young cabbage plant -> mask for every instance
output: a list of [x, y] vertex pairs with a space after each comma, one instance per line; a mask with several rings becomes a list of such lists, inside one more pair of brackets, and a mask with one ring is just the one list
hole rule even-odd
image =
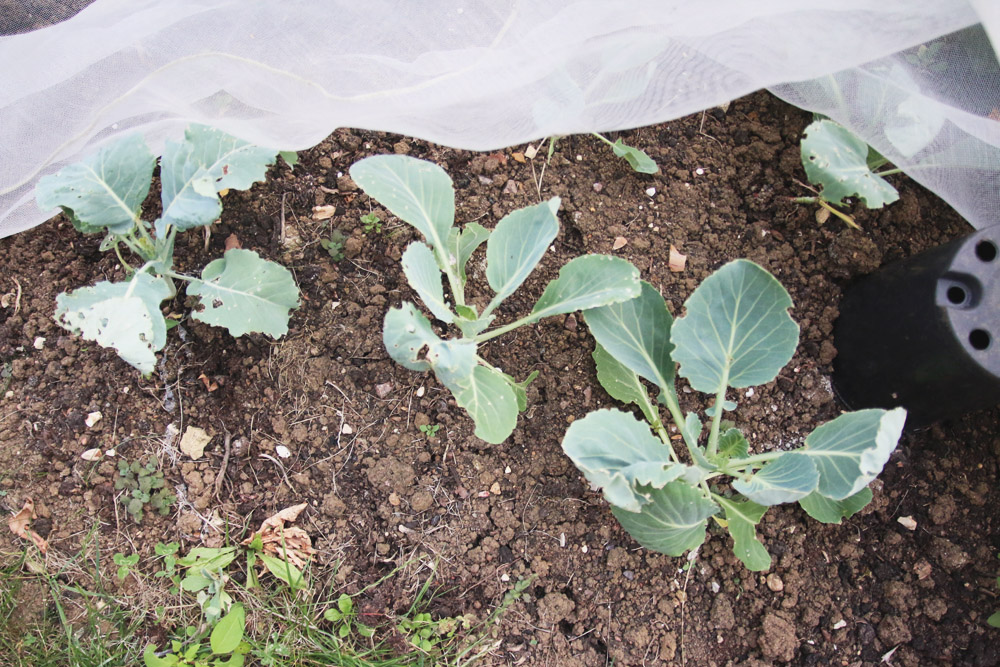
[[[474, 420], [476, 436], [495, 445], [506, 439], [514, 429], [518, 412], [526, 410], [526, 385], [536, 376], [534, 372], [520, 383], [479, 356], [479, 346], [494, 337], [548, 317], [634, 299], [640, 292], [639, 272], [626, 260], [602, 255], [589, 255], [575, 258], [562, 267], [557, 278], [549, 283], [530, 313], [510, 323], [491, 329], [497, 307], [520, 287], [539, 262], [558, 232], [558, 198], [509, 213], [491, 231], [474, 222], [460, 228], [455, 225], [455, 204], [453, 183], [443, 169], [431, 163], [406, 156], [386, 155], [367, 158], [353, 165], [349, 174], [366, 193], [421, 233], [426, 241], [413, 241], [402, 254], [403, 274], [434, 319], [458, 328], [462, 336], [443, 339], [433, 330], [431, 320], [408, 301], [388, 312], [384, 322], [384, 342], [390, 357], [405, 367], [415, 371], [432, 370]], [[476, 248], [486, 243], [486, 280], [496, 295], [482, 308], [466, 300], [467, 265]], [[452, 300], [446, 299], [442, 277], [449, 287]]]
[[883, 176], [900, 173], [900, 169], [890, 169], [879, 172], [874, 171], [889, 161], [844, 127], [828, 119], [821, 119], [813, 122], [805, 130], [800, 144], [801, 158], [807, 176], [810, 182], [821, 187], [820, 193], [814, 197], [800, 197], [793, 199], [798, 203], [819, 205], [826, 215], [833, 213], [852, 228], [860, 229], [852, 216], [838, 210], [836, 206], [845, 206], [845, 198], [857, 196], [870, 209], [880, 208], [897, 200], [899, 196], [897, 191]]
[[[105, 234], [101, 250], [114, 250], [128, 274], [127, 280], [114, 283], [105, 281], [58, 295], [55, 319], [63, 328], [117, 351], [120, 357], [147, 375], [154, 370], [156, 353], [165, 346], [168, 325], [160, 310], [161, 303], [176, 296], [175, 279], [188, 282], [187, 293], [199, 301], [191, 317], [212, 325], [226, 327], [234, 337], [255, 331], [277, 337], [286, 333], [290, 309], [298, 307], [298, 289], [289, 271], [249, 250], [231, 249], [205, 267], [199, 279], [173, 271], [176, 233], [208, 225], [219, 219], [222, 209], [220, 192], [230, 189], [248, 189], [254, 182], [264, 180], [267, 166], [274, 163], [277, 152], [244, 142], [212, 128], [192, 124], [181, 142], [166, 142], [160, 161], [162, 215], [151, 223], [141, 218], [141, 206], [149, 191], [157, 160], [139, 134], [124, 138], [88, 158], [40, 180], [35, 194], [42, 209], [61, 208], [79, 232]], [[120, 251], [124, 245], [143, 264], [133, 268]]]
[[[769, 506], [797, 501], [810, 516], [824, 523], [837, 523], [864, 507], [873, 497], [867, 485], [880, 473], [901, 435], [906, 411], [873, 409], [847, 413], [815, 429], [798, 449], [750, 454], [746, 436], [722, 417], [738, 405], [727, 399], [727, 388], [746, 388], [772, 381], [793, 355], [798, 342], [798, 327], [786, 311], [793, 305], [785, 288], [764, 269], [744, 259], [727, 264], [704, 281], [685, 303], [686, 315], [673, 322], [660, 293], [645, 281], [638, 299], [584, 311], [584, 317], [598, 344], [594, 354], [599, 382], [615, 400], [637, 404], [647, 423], [619, 409], [599, 409], [569, 426], [562, 447], [592, 485], [600, 487], [622, 526], [644, 547], [676, 557], [704, 542], [708, 517], [712, 517], [733, 536], [735, 553], [750, 570], [768, 570], [771, 558], [757, 537], [755, 527]], [[693, 389], [715, 396], [714, 405], [705, 412], [712, 419], [706, 431], [697, 413], [681, 413], [675, 387], [676, 365]], [[682, 461], [642, 379], [653, 383], [687, 450], [687, 461]]]

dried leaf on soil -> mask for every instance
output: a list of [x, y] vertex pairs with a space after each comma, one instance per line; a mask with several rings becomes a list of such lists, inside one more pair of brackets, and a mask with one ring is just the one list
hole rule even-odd
[[673, 272], [680, 272], [685, 271], [687, 256], [679, 252], [677, 248], [671, 243], [669, 251], [668, 267]]
[[212, 436], [208, 434], [205, 430], [198, 427], [189, 426], [182, 437], [180, 443], [180, 450], [192, 459], [196, 460], [202, 457], [205, 449], [212, 439]]
[[281, 510], [264, 521], [259, 530], [249, 536], [242, 544], [249, 545], [259, 536], [261, 540], [263, 553], [286, 560], [301, 569], [312, 557], [315, 552], [311, 545], [311, 538], [303, 529], [296, 527], [286, 527], [284, 523], [295, 521], [300, 513], [307, 507], [307, 502]]
[[328, 219], [334, 216], [336, 211], [336, 206], [324, 205], [322, 206], [317, 206], [313, 207], [313, 213], [312, 218], [316, 221], [320, 221]]
[[102, 458], [104, 454], [100, 448], [93, 448], [85, 451], [80, 455], [82, 460], [90, 462], [96, 461]]
[[621, 236], [617, 236], [614, 241], [612, 248], [614, 250], [618, 250], [625, 246], [628, 242], [626, 238]]
[[29, 539], [35, 543], [43, 555], [47, 552], [48, 545], [46, 540], [32, 530], [29, 526], [30, 521], [36, 517], [34, 506], [32, 499], [28, 498], [19, 512], [8, 519], [8, 525], [11, 531], [16, 535], [24, 539]]
[[243, 247], [242, 244], [236, 234], [230, 234], [225, 241], [225, 251], [232, 249], [239, 249]]

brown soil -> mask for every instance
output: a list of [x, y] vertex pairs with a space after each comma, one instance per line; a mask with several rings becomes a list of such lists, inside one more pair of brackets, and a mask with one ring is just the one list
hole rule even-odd
[[[638, 175], [591, 137], [564, 137], [536, 189], [542, 159], [522, 164], [509, 151], [485, 156], [389, 135], [341, 130], [304, 155], [293, 172], [283, 165], [247, 193], [232, 192], [205, 253], [201, 235], [189, 233], [176, 252], [182, 269], [192, 273], [221, 253], [227, 236], [292, 268], [304, 295], [287, 337], [277, 342], [256, 335], [234, 340], [223, 332], [187, 319], [172, 332], [157, 373], [145, 380], [112, 353], [66, 335], [51, 319], [56, 293], [121, 274], [114, 259], [60, 218], [0, 243], [6, 265], [0, 291], [21, 291], [0, 314], [0, 358], [10, 379], [0, 379], [0, 503], [10, 511], [32, 496], [41, 518], [34, 524], [56, 553], [76, 553], [96, 521], [104, 554], [137, 549], [149, 557], [156, 541], [221, 544], [218, 517], [239, 533], [278, 509], [306, 500], [310, 507], [299, 522], [314, 536], [323, 566], [340, 562], [335, 581], [353, 594], [414, 555], [433, 555], [446, 590], [434, 603], [436, 614], [488, 613], [519, 578], [537, 577], [502, 623], [495, 665], [880, 665], [995, 665], [1000, 659], [998, 636], [984, 621], [996, 608], [998, 414], [993, 409], [905, 435], [875, 488], [873, 505], [840, 526], [820, 526], [794, 505], [771, 509], [758, 530], [775, 561], [770, 573], [751, 574], [734, 558], [728, 537], [714, 527], [693, 562], [644, 551], [617, 525], [600, 493], [591, 490], [559, 447], [566, 425], [610, 401], [595, 380], [592, 339], [578, 316], [552, 318], [489, 344], [483, 354], [519, 378], [540, 370], [514, 436], [493, 447], [473, 437], [471, 421], [431, 375], [409, 372], [388, 359], [381, 341], [381, 321], [389, 306], [416, 299], [399, 270], [400, 253], [416, 234], [360, 193], [345, 175], [356, 159], [393, 151], [436, 161], [455, 179], [459, 222], [478, 221], [488, 227], [512, 210], [554, 195], [562, 196], [561, 231], [541, 270], [497, 313], [500, 322], [523, 314], [562, 264], [583, 252], [610, 252], [617, 236], [629, 240], [619, 251], [662, 291], [675, 314], [698, 283], [726, 261], [744, 256], [771, 270], [790, 291], [802, 333], [799, 351], [778, 379], [742, 399], [738, 419], [756, 449], [792, 444], [842, 409], [831, 390], [832, 328], [841, 291], [851, 279], [970, 231], [965, 224], [934, 196], [897, 175], [902, 200], [880, 211], [854, 210], [864, 232], [816, 222], [813, 209], [788, 202], [805, 194], [797, 141], [810, 116], [760, 93], [721, 109], [621, 135], [660, 164], [660, 175]], [[120, 456], [156, 455], [184, 501], [168, 518], [150, 513], [136, 526], [115, 501], [113, 462], [84, 462], [79, 455], [90, 447], [115, 448]], [[335, 205], [333, 224], [348, 236], [345, 260], [335, 263], [318, 243], [330, 230], [311, 218], [313, 205]], [[200, 462], [178, 454], [175, 437], [191, 424], [216, 435]], [[407, 608], [411, 592], [384, 586], [373, 604], [391, 612]], [[363, 234], [358, 218], [373, 209], [386, 223], [382, 233]], [[686, 271], [673, 274], [666, 265], [670, 243], [688, 256]], [[3, 534], [0, 552], [17, 554], [26, 544]], [[478, 255], [469, 280], [488, 294]], [[226, 432], [234, 438], [227, 468], [221, 471]], [[681, 393], [690, 408], [700, 407], [700, 395]], [[424, 436], [423, 424], [442, 425], [435, 438]], [[84, 419], [96, 410], [104, 419], [89, 428]], [[913, 531], [896, 521], [912, 516]], [[202, 374], [219, 387], [208, 392]]]

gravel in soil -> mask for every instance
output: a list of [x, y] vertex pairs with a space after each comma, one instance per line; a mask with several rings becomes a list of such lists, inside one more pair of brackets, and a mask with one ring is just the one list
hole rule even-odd
[[[156, 541], [221, 545], [225, 523], [237, 532], [292, 504], [309, 503], [299, 522], [313, 536], [321, 567], [339, 563], [335, 582], [352, 594], [417, 554], [433, 557], [446, 591], [433, 602], [436, 615], [487, 614], [519, 578], [536, 577], [524, 598], [503, 619], [493, 663], [524, 665], [859, 665], [998, 664], [997, 634], [984, 621], [996, 609], [998, 411], [984, 411], [905, 435], [874, 489], [875, 501], [839, 527], [816, 524], [794, 505], [770, 510], [758, 530], [775, 563], [769, 573], [750, 573], [734, 558], [728, 537], [715, 527], [693, 560], [644, 551], [617, 525], [599, 491], [592, 491], [559, 448], [567, 424], [610, 402], [595, 379], [592, 339], [579, 316], [556, 317], [490, 342], [482, 354], [517, 378], [540, 370], [515, 434], [500, 446], [490, 446], [472, 436], [472, 422], [431, 375], [409, 372], [390, 361], [381, 344], [381, 322], [388, 307], [416, 298], [403, 278], [398, 259], [416, 234], [360, 192], [346, 175], [351, 164], [368, 155], [393, 152], [434, 160], [456, 181], [458, 220], [491, 226], [508, 212], [551, 196], [562, 197], [561, 231], [538, 271], [497, 313], [500, 323], [524, 314], [562, 264], [583, 252], [615, 253], [632, 261], [679, 315], [685, 298], [709, 273], [731, 259], [746, 257], [772, 271], [791, 293], [802, 337], [797, 354], [775, 381], [742, 395], [737, 416], [755, 451], [796, 446], [814, 427], [842, 411], [829, 381], [836, 352], [831, 335], [841, 291], [856, 277], [969, 232], [967, 226], [934, 196], [897, 175], [902, 200], [879, 211], [854, 210], [862, 232], [814, 220], [815, 211], [788, 200], [805, 194], [797, 141], [810, 116], [761, 93], [673, 123], [621, 133], [626, 143], [645, 149], [662, 168], [656, 176], [635, 174], [594, 138], [563, 137], [541, 179], [541, 156], [521, 162], [522, 147], [487, 155], [448, 149], [393, 135], [341, 130], [304, 155], [295, 170], [276, 165], [265, 184], [226, 196], [224, 213], [208, 241], [190, 233], [177, 244], [180, 269], [193, 272], [222, 253], [226, 237], [291, 267], [304, 295], [287, 336], [277, 342], [257, 335], [233, 340], [226, 333], [187, 319], [173, 331], [156, 372], [144, 379], [112, 353], [68, 335], [51, 319], [56, 293], [123, 274], [112, 257], [98, 251], [99, 238], [80, 236], [63, 217], [0, 242], [5, 264], [0, 290], [12, 294], [0, 311], [0, 492], [7, 511], [33, 497], [39, 517], [34, 525], [56, 553], [74, 553], [94, 526], [105, 554], [136, 548], [148, 557]], [[149, 512], [137, 526], [116, 501], [114, 461], [83, 461], [82, 451], [114, 448], [118, 457], [156, 456], [180, 500], [169, 517]], [[191, 424], [214, 436], [203, 457], [193, 461], [178, 451], [179, 435]], [[391, 612], [404, 610], [412, 600], [404, 581], [369, 602]], [[489, 300], [482, 257], [470, 265], [473, 302]], [[333, 226], [345, 233], [344, 259], [336, 263], [320, 245]], [[384, 223], [382, 231], [365, 233], [359, 218], [373, 211]], [[26, 547], [6, 533], [0, 539], [4, 560]], [[671, 244], [688, 257], [684, 272], [669, 270]], [[685, 409], [703, 408], [700, 395], [681, 391]], [[333, 206], [329, 221], [312, 220], [313, 206]], [[88, 427], [87, 416], [99, 410], [103, 419]], [[169, 309], [184, 312], [182, 296]], [[432, 437], [420, 426], [441, 426]]]

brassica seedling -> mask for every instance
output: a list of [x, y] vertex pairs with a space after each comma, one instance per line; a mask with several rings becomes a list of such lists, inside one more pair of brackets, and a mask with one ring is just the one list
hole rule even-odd
[[640, 149], [624, 144], [623, 140], [620, 138], [613, 142], [600, 134], [595, 132], [591, 134], [610, 147], [616, 156], [625, 160], [633, 170], [639, 173], [654, 174], [659, 172], [659, 167], [645, 152]]
[[[173, 271], [176, 233], [212, 224], [223, 210], [219, 193], [229, 189], [248, 189], [254, 182], [264, 180], [267, 167], [274, 162], [277, 151], [255, 146], [207, 126], [191, 125], [181, 142], [166, 142], [160, 161], [162, 215], [151, 223], [141, 218], [141, 206], [148, 193], [157, 160], [140, 135], [128, 136], [84, 160], [40, 180], [36, 192], [39, 205], [46, 210], [60, 207], [79, 232], [105, 234], [101, 250], [114, 250], [129, 275], [127, 280], [115, 283], [105, 281], [58, 295], [55, 319], [63, 328], [117, 351], [120, 357], [147, 375], [155, 368], [156, 352], [164, 347], [168, 327], [159, 304], [176, 296], [175, 279], [188, 282], [187, 293], [199, 301], [191, 317], [212, 325], [226, 327], [234, 337], [255, 331], [277, 337], [286, 333], [290, 309], [298, 307], [298, 289], [289, 271], [247, 249], [231, 249], [205, 267], [199, 279]], [[120, 250], [123, 245], [144, 263], [137, 267], [130, 266]]]
[[897, 200], [899, 196], [897, 191], [883, 176], [899, 173], [899, 168], [877, 172], [873, 171], [888, 162], [884, 157], [842, 126], [828, 119], [819, 119], [810, 124], [805, 130], [800, 144], [801, 158], [807, 176], [810, 182], [822, 188], [817, 197], [794, 197], [795, 203], [816, 204], [840, 218], [852, 228], [860, 229], [853, 217], [838, 210], [835, 206], [844, 206], [846, 198], [856, 196], [870, 209], [880, 208]]
[[[881, 471], [901, 435], [906, 411], [873, 409], [847, 413], [815, 429], [797, 449], [751, 454], [746, 436], [722, 417], [738, 405], [727, 397], [728, 388], [746, 388], [770, 382], [792, 357], [798, 342], [798, 327], [786, 310], [793, 305], [785, 288], [764, 269], [744, 259], [728, 263], [704, 281], [685, 302], [686, 316], [673, 321], [659, 292], [645, 281], [638, 299], [584, 311], [585, 319], [598, 344], [594, 356], [599, 381], [613, 399], [637, 405], [647, 423], [619, 409], [596, 410], [569, 426], [562, 447], [592, 485], [600, 488], [622, 526], [644, 547], [674, 556], [703, 544], [709, 516], [731, 533], [736, 554], [750, 570], [768, 570], [771, 558], [757, 537], [755, 527], [769, 506], [797, 501], [810, 516], [824, 523], [837, 523], [864, 507], [873, 497], [868, 485]], [[675, 387], [675, 366], [693, 389], [713, 396], [715, 404], [705, 412], [712, 419], [706, 433], [701, 418], [693, 412], [682, 414]], [[683, 462], [642, 380], [653, 382], [688, 453]]]
[[[494, 337], [548, 317], [632, 299], [639, 295], [638, 271], [625, 260], [605, 255], [589, 255], [575, 258], [562, 267], [557, 278], [550, 282], [530, 313], [506, 325], [491, 329], [497, 307], [515, 292], [536, 267], [558, 231], [559, 198], [515, 211], [500, 220], [492, 231], [475, 222], [455, 227], [455, 203], [453, 183], [443, 169], [431, 163], [398, 154], [369, 157], [352, 165], [350, 176], [367, 194], [422, 234], [425, 241], [413, 241], [402, 254], [402, 267], [406, 279], [435, 319], [458, 328], [462, 336], [444, 339], [437, 335], [430, 320], [409, 301], [389, 310], [384, 322], [384, 343], [392, 359], [413, 371], [432, 370], [474, 420], [476, 436], [490, 443], [501, 443], [514, 429], [518, 413], [527, 409], [526, 387], [536, 372], [520, 383], [479, 356], [479, 346]], [[486, 279], [495, 296], [483, 307], [466, 301], [467, 266], [475, 250], [486, 243]], [[441, 276], [449, 285], [453, 302], [446, 299]]]

